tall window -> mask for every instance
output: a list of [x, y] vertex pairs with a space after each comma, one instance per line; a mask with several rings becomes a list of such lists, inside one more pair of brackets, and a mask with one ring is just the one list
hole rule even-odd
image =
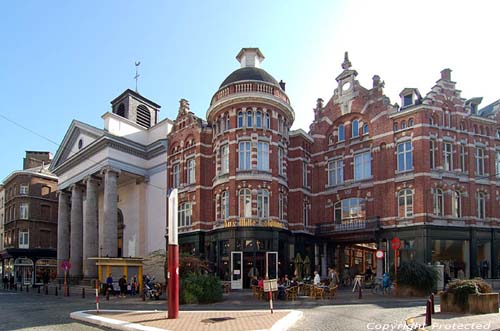
[[239, 142], [239, 169], [242, 170], [249, 170], [251, 167], [250, 157], [251, 153], [251, 144], [249, 141]]
[[452, 196], [452, 216], [457, 218], [462, 216], [461, 203], [461, 196], [460, 192], [456, 191], [453, 191]]
[[371, 156], [370, 152], [364, 152], [366, 153], [361, 153], [354, 156], [354, 179], [356, 180], [360, 180], [365, 179], [371, 177]]
[[399, 172], [411, 170], [413, 169], [412, 156], [412, 146], [411, 141], [410, 141], [398, 144], [397, 148], [398, 170]]
[[221, 219], [224, 220], [228, 219], [229, 215], [229, 193], [228, 191], [224, 191], [222, 194], [221, 199]]
[[179, 187], [180, 183], [180, 174], [179, 170], [180, 168], [179, 164], [174, 164], [173, 167], [172, 174], [173, 172], [172, 179], [172, 184], [173, 188]]
[[260, 189], [259, 191], [258, 189], [257, 200], [257, 213], [258, 217], [263, 218], [268, 218], [269, 216], [269, 194], [268, 190]]
[[302, 165], [303, 184], [304, 187], [307, 187], [308, 185], [308, 181], [307, 166], [307, 162], [304, 161]]
[[369, 129], [368, 124], [364, 124], [363, 127], [363, 134], [365, 135], [369, 133]]
[[243, 189], [239, 191], [239, 216], [242, 217], [250, 217], [252, 216], [251, 209], [251, 193], [249, 189]]
[[333, 160], [328, 163], [328, 185], [331, 186], [338, 185], [342, 183], [343, 183], [344, 179], [343, 180], [344, 165], [343, 160]]
[[411, 117], [408, 121], [408, 127], [413, 127], [414, 125], [414, 119], [412, 118]]
[[484, 175], [485, 171], [485, 153], [484, 148], [476, 147], [475, 150], [475, 157], [476, 175]]
[[434, 215], [439, 216], [443, 216], [444, 212], [444, 200], [443, 191], [440, 189], [436, 189], [434, 190], [434, 194], [433, 209]]
[[229, 145], [226, 144], [221, 147], [221, 174], [224, 174], [229, 172]]
[[352, 123], [352, 138], [358, 137], [359, 135], [359, 120], [355, 119]]
[[178, 216], [178, 225], [179, 227], [183, 227], [192, 225], [192, 207], [191, 203], [183, 203], [179, 205]]
[[341, 124], [340, 126], [339, 124], [338, 131], [338, 141], [340, 142], [345, 140], [345, 129], [343, 124]]
[[500, 178], [500, 152], [497, 151], [496, 153], [495, 164], [495, 173], [497, 178]]
[[262, 126], [262, 113], [259, 111], [257, 111], [256, 114], [256, 126], [257, 128], [261, 128]]
[[225, 117], [225, 130], [229, 130], [230, 128], [230, 119], [229, 114], [226, 114]]
[[477, 216], [479, 219], [483, 219], [485, 218], [486, 202], [485, 195], [483, 192], [479, 192], [477, 195]]
[[361, 198], [349, 198], [338, 202], [334, 206], [334, 219], [335, 223], [340, 223], [343, 221], [352, 219], [365, 218], [366, 216], [365, 200]]
[[463, 144], [460, 144], [460, 157], [461, 171], [464, 172], [467, 170], [466, 155], [466, 153], [465, 144], [461, 143]]
[[443, 146], [443, 167], [445, 171], [452, 171], [453, 169], [453, 151], [452, 144], [450, 143], [444, 143]]
[[29, 232], [20, 231], [19, 234], [19, 248], [21, 248], [25, 249], [29, 248]]
[[193, 159], [189, 159], [187, 162], [187, 184], [191, 184], [195, 183], [195, 160]]
[[28, 193], [28, 185], [20, 185], [19, 192], [22, 195], [27, 195]]
[[307, 227], [309, 224], [309, 209], [308, 202], [305, 200], [304, 199], [303, 206], [303, 219], [304, 227]]
[[270, 129], [271, 125], [270, 124], [270, 117], [269, 113], [265, 113], [264, 118], [265, 118], [264, 123], [266, 129]]
[[430, 168], [433, 169], [436, 167], [435, 161], [436, 143], [434, 139], [431, 139], [430, 142], [429, 150]]
[[29, 204], [27, 203], [20, 203], [20, 211], [19, 218], [22, 219], [28, 219], [29, 217]]
[[264, 142], [258, 142], [257, 168], [260, 170], [269, 170], [269, 144]]
[[138, 105], [136, 111], [137, 109], [137, 114], [136, 123], [144, 127], [149, 128], [151, 125], [151, 115], [148, 109], [143, 105]]
[[252, 111], [247, 111], [247, 127], [251, 128], [252, 126], [253, 128], [253, 115]]
[[244, 123], [244, 115], [242, 111], [241, 110], [238, 114], [238, 128], [239, 128], [243, 127]]
[[284, 219], [284, 208], [283, 193], [279, 193], [278, 216], [280, 221]]
[[398, 194], [398, 214], [400, 218], [405, 218], [414, 216], [413, 215], [413, 191], [410, 189], [403, 189], [405, 190], [401, 190]]
[[284, 158], [284, 149], [281, 147], [279, 147], [278, 150], [278, 171], [279, 175], [284, 175], [284, 170], [283, 166]]

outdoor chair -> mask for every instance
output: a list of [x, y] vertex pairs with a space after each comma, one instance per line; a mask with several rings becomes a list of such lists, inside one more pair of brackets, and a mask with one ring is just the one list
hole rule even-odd
[[316, 286], [313, 285], [311, 289], [311, 297], [312, 297], [316, 299], [320, 298], [324, 300], [325, 292], [324, 288]]
[[297, 299], [298, 293], [298, 287], [296, 286], [291, 286], [293, 287], [286, 288], [285, 291], [286, 296], [286, 300], [293, 300]]
[[329, 299], [333, 299], [336, 293], [336, 291], [338, 287], [337, 285], [331, 285], [328, 287], [328, 291], [326, 293], [326, 297]]

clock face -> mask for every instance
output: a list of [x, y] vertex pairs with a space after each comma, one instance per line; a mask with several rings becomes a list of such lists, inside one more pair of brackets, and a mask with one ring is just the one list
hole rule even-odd
[[349, 82], [347, 82], [342, 85], [342, 90], [345, 91], [349, 90], [351, 87], [351, 83]]

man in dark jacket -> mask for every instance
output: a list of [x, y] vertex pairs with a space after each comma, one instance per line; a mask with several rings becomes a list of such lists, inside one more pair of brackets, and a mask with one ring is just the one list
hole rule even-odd
[[120, 291], [120, 297], [125, 297], [125, 295], [127, 292], [127, 280], [125, 275], [123, 275], [121, 279], [120, 277], [119, 283]]

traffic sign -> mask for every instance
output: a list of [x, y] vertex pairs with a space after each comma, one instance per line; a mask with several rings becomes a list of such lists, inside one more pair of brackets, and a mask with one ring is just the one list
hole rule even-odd
[[393, 250], [397, 250], [400, 249], [401, 244], [401, 240], [397, 237], [394, 237], [391, 241], [391, 245]]
[[379, 259], [383, 259], [385, 254], [384, 255], [384, 251], [380, 250], [377, 250], [376, 253], [376, 258]]
[[61, 262], [61, 268], [65, 270], [66, 271], [70, 270], [72, 266], [70, 261], [66, 261], [66, 260]]

